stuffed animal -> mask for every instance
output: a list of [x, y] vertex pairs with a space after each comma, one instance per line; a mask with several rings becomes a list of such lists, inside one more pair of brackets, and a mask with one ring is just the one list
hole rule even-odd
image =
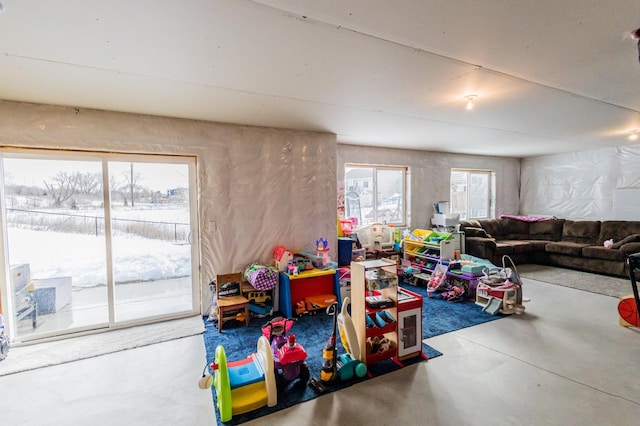
[[388, 338], [384, 337], [383, 338], [379, 340], [379, 342], [377, 352], [380, 353], [386, 352], [392, 348], [392, 343]]
[[367, 338], [366, 345], [366, 352], [369, 354], [383, 353], [395, 347], [392, 341], [385, 337], [380, 337], [376, 336], [372, 338]]
[[613, 245], [613, 239], [609, 239], [609, 240], [604, 241], [604, 247], [607, 248], [611, 248]]

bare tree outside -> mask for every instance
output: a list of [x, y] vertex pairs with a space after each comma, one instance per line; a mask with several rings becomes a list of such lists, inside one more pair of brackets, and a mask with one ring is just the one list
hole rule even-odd
[[140, 174], [134, 171], [134, 163], [130, 163], [130, 169], [129, 173], [124, 173], [123, 175], [129, 189], [129, 192], [131, 207], [135, 207], [135, 198], [136, 192], [138, 188], [138, 180], [140, 180]]
[[83, 173], [77, 172], [75, 178], [77, 181], [78, 193], [85, 195], [100, 195], [102, 192], [102, 179], [100, 173], [93, 173], [87, 172]]
[[77, 187], [77, 176], [75, 176], [66, 172], [58, 172], [51, 182], [43, 181], [48, 194], [53, 199], [54, 207], [61, 207], [63, 203], [74, 195]]

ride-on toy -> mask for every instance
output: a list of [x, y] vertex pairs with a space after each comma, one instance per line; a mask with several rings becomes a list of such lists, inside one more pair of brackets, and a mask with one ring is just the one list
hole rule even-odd
[[282, 317], [276, 317], [269, 321], [262, 327], [263, 337], [268, 338], [271, 343], [271, 348], [273, 355], [275, 371], [281, 373], [281, 377], [286, 381], [290, 383], [297, 379], [299, 385], [306, 386], [309, 379], [309, 369], [306, 362], [307, 354], [302, 345], [297, 342], [293, 333], [286, 336], [295, 320]]
[[242, 360], [227, 363], [226, 354], [223, 345], [218, 345], [215, 352], [215, 360], [209, 367], [214, 375], [204, 373], [199, 382], [199, 388], [204, 389], [214, 386], [216, 393], [216, 406], [220, 414], [220, 418], [224, 422], [231, 420], [232, 416], [252, 411], [266, 405], [273, 408], [277, 403], [277, 389], [275, 376], [273, 355], [268, 340], [262, 335], [257, 342], [257, 352]]

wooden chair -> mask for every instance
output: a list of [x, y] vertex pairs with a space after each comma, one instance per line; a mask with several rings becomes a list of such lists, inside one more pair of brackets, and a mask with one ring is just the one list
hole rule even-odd
[[[244, 314], [246, 326], [248, 326], [250, 321], [248, 305], [249, 301], [241, 293], [243, 274], [240, 272], [237, 273], [218, 275], [216, 281], [217, 315], [218, 313], [218, 329], [221, 333], [224, 322], [235, 319], [238, 312], [243, 312]], [[221, 288], [227, 283], [238, 283], [238, 295], [228, 296], [221, 295]]]

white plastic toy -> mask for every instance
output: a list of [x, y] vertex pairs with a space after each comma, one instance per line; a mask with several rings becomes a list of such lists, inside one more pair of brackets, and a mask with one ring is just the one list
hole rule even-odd
[[360, 228], [356, 231], [361, 246], [368, 251], [377, 250], [392, 250], [394, 246], [394, 234], [395, 228], [390, 226], [379, 223], [374, 223], [367, 226]]

